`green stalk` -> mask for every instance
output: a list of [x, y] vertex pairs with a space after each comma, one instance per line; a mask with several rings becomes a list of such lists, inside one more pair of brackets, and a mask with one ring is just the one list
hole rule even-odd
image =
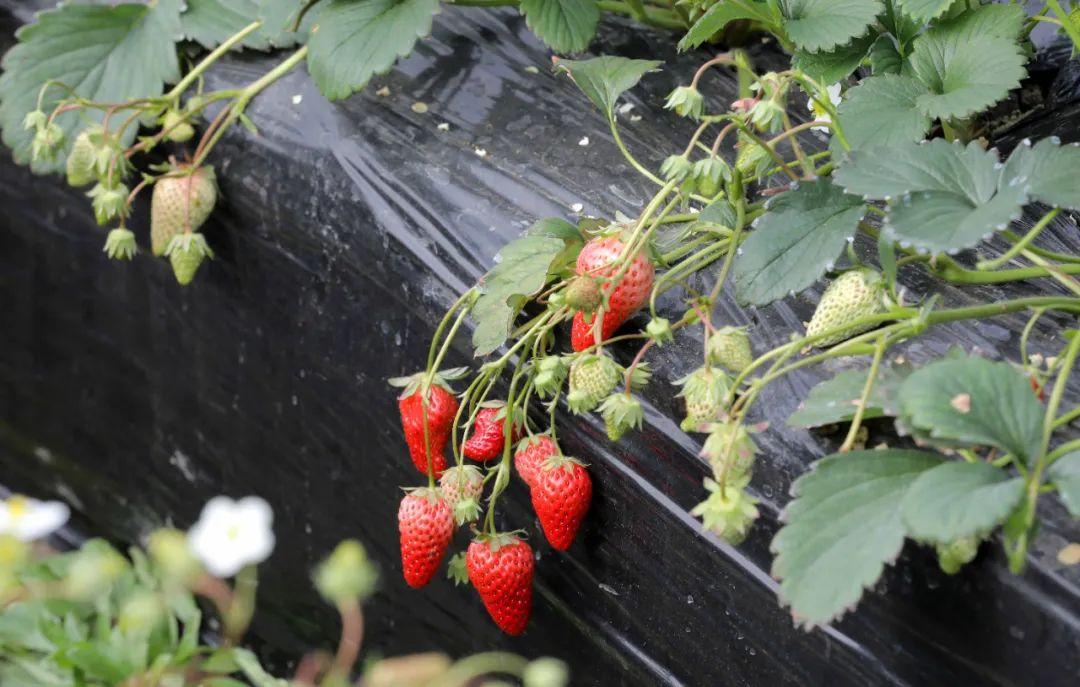
[[1000, 256], [992, 260], [980, 261], [975, 267], [979, 270], [993, 270], [1002, 266], [1019, 254], [1049, 225], [1051, 221], [1060, 214], [1060, 208], [1053, 208], [1042, 217], [1023, 238], [1015, 242], [1013, 246]]
[[222, 56], [228, 52], [245, 38], [262, 26], [262, 21], [258, 20], [249, 24], [227, 39], [205, 57], [190, 71], [167, 93], [163, 97], [168, 100], [175, 100], [213, 64]]
[[887, 336], [879, 336], [866, 381], [847, 435], [838, 451], [843, 453], [851, 450], [857, 437], [870, 395], [876, 382], [879, 367], [886, 349]]
[[1062, 7], [1058, 0], [1047, 0], [1046, 3], [1057, 17], [1065, 31], [1070, 38], [1076, 48], [1080, 50], [1080, 30], [1072, 20], [1070, 15]]

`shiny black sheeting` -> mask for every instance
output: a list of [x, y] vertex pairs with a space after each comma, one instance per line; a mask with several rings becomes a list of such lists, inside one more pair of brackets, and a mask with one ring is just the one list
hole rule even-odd
[[[489, 621], [473, 591], [440, 579], [418, 592], [400, 580], [395, 521], [399, 485], [418, 484], [400, 436], [394, 397], [384, 379], [421, 366], [434, 325], [455, 294], [485, 271], [500, 246], [539, 216], [571, 216], [574, 202], [592, 214], [636, 213], [652, 189], [619, 158], [601, 119], [566, 80], [549, 74], [547, 54], [514, 13], [445, 9], [431, 39], [363, 94], [336, 105], [321, 99], [304, 73], [291, 74], [257, 101], [251, 113], [262, 135], [233, 131], [215, 155], [224, 198], [206, 231], [218, 256], [187, 290], [176, 287], [166, 262], [141, 255], [130, 266], [109, 263], [83, 194], [6, 162], [0, 166], [0, 197], [6, 210], [0, 237], [0, 299], [5, 311], [0, 358], [1, 482], [17, 490], [69, 500], [83, 530], [130, 542], [166, 521], [188, 526], [208, 496], [260, 494], [275, 507], [278, 547], [265, 572], [255, 634], [273, 661], [333, 641], [337, 621], [308, 588], [308, 571], [341, 537], [359, 537], [383, 569], [382, 589], [368, 607], [368, 650], [388, 654], [439, 647], [457, 655], [494, 648], [563, 657], [580, 685], [964, 684], [1068, 684], [1075, 681], [1080, 649], [1080, 575], [1057, 564], [1055, 552], [1080, 533], [1055, 503], [1024, 577], [1011, 577], [992, 547], [956, 578], [940, 574], [929, 551], [910, 545], [859, 607], [832, 628], [800, 631], [776, 602], [767, 548], [792, 479], [835, 444], [835, 438], [784, 429], [783, 420], [809, 388], [834, 368], [796, 375], [767, 389], [757, 418], [771, 422], [753, 485], [763, 500], [763, 521], [738, 550], [704, 533], [686, 511], [702, 497], [698, 439], [677, 431], [677, 403], [666, 383], [695, 366], [700, 344], [687, 339], [658, 351], [646, 429], [611, 446], [596, 422], [562, 418], [564, 449], [589, 461], [597, 489], [580, 541], [566, 554], [554, 553], [536, 534], [525, 491], [515, 483], [499, 517], [505, 527], [528, 527], [538, 552], [535, 617], [523, 639], [504, 638]], [[629, 98], [644, 120], [625, 123], [628, 144], [650, 164], [663, 158], [671, 134], [687, 132], [657, 108], [664, 94], [693, 68], [661, 34], [607, 23], [596, 51], [669, 60]], [[1022, 315], [942, 328], [904, 348], [909, 359], [925, 360], [955, 345], [1014, 356]], [[814, 298], [800, 297], [748, 313], [725, 301], [721, 318], [751, 325], [757, 351], [779, 343], [810, 314]], [[277, 58], [247, 55], [228, 59], [211, 77], [216, 85], [248, 82]], [[1033, 336], [1033, 349], [1050, 355], [1060, 346], [1061, 319], [1045, 318]], [[1, 20], [6, 42], [27, 8], [8, 1]], [[1069, 220], [1049, 243], [1080, 249], [1076, 226]], [[1041, 129], [1076, 137], [1075, 116]], [[911, 272], [906, 280], [915, 294], [934, 287]], [[948, 303], [970, 302], [972, 293], [943, 289]], [[762, 63], [780, 62], [766, 45], [754, 50]], [[711, 86], [728, 97], [734, 86], [718, 76]], [[470, 362], [464, 340], [450, 363]], [[426, 115], [409, 110], [417, 99], [430, 105]], [[1035, 292], [1024, 284], [1008, 294]]]

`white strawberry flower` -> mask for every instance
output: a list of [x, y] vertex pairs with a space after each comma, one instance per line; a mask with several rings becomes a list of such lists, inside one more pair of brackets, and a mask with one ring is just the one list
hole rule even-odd
[[199, 519], [188, 533], [188, 546], [209, 572], [218, 577], [224, 578], [233, 576], [245, 566], [260, 563], [270, 556], [276, 541], [272, 529], [273, 512], [266, 501], [258, 497], [250, 496], [235, 501], [225, 496], [218, 496], [211, 499], [204, 507]]
[[[808, 109], [815, 120], [825, 122], [831, 122], [831, 115], [812, 98], [809, 98], [807, 104]], [[834, 108], [839, 105], [841, 101], [841, 83], [836, 83], [827, 87], [827, 93], [830, 101]], [[829, 131], [829, 126], [815, 126], [811, 129], [821, 131]]]
[[66, 504], [56, 501], [43, 501], [19, 495], [13, 495], [4, 501], [0, 501], [0, 534], [13, 536], [22, 541], [32, 541], [49, 535], [64, 525], [70, 516], [70, 510]]

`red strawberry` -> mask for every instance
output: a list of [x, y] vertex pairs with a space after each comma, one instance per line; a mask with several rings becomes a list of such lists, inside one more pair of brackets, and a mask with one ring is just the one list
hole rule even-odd
[[538, 435], [522, 440], [518, 445], [514, 457], [514, 465], [521, 479], [531, 488], [534, 484], [535, 476], [544, 461], [550, 456], [559, 455], [561, 451], [553, 438], [547, 435]]
[[[505, 444], [504, 424], [506, 413], [506, 404], [499, 404], [481, 408], [477, 415], [470, 435], [463, 445], [463, 452], [466, 457], [478, 462], [483, 462], [496, 458], [502, 454]], [[511, 442], [516, 441], [520, 434], [520, 430], [516, 423], [512, 429]]]
[[590, 505], [592, 490], [592, 482], [586, 469], [578, 460], [562, 456], [554, 456], [547, 459], [536, 474], [533, 488], [531, 492], [533, 507], [539, 519], [543, 532], [554, 549], [566, 550], [572, 542]]
[[500, 534], [493, 537], [482, 535], [469, 544], [466, 555], [466, 564], [470, 581], [477, 590], [489, 614], [500, 628], [509, 635], [516, 636], [524, 631], [531, 613], [534, 564], [531, 546], [512, 534]]
[[[448, 466], [444, 454], [444, 449], [452, 430], [459, 403], [448, 386], [447, 380], [460, 374], [458, 369], [435, 375], [427, 390], [427, 405], [426, 409], [431, 466], [436, 477]], [[422, 390], [425, 383], [425, 373], [420, 373], [407, 377], [390, 379], [392, 385], [405, 387], [398, 400], [403, 430], [412, 461], [419, 472], [426, 475], [428, 471], [428, 453], [425, 449], [424, 434], [424, 409]]]
[[[602, 339], [606, 340], [632, 315], [646, 303], [653, 285], [654, 269], [645, 252], [640, 252], [632, 261], [629, 268], [614, 287], [607, 282], [602, 289], [609, 294], [607, 310], [598, 315], [602, 318], [601, 331]], [[586, 274], [596, 277], [612, 277], [617, 270], [615, 263], [625, 245], [617, 234], [592, 240], [581, 251], [576, 262], [576, 270], [579, 275]], [[572, 346], [575, 351], [582, 351], [595, 343], [593, 328], [595, 316], [577, 312], [574, 317], [572, 328]]]
[[401, 554], [404, 578], [410, 587], [419, 588], [427, 584], [436, 572], [452, 538], [455, 526], [451, 506], [437, 489], [420, 488], [411, 491], [402, 499], [398, 513]]

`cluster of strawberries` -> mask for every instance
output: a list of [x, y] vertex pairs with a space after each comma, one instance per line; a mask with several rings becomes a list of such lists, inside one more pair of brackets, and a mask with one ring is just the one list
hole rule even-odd
[[[452, 540], [455, 525], [476, 521], [485, 480], [480, 469], [475, 465], [447, 466], [443, 452], [452, 431], [459, 403], [444, 379], [437, 378], [427, 389], [427, 409], [419, 385], [398, 398], [402, 424], [412, 460], [418, 471], [428, 475], [430, 459], [432, 473], [440, 479], [437, 487], [412, 489], [402, 498], [398, 514], [402, 563], [405, 580], [413, 588], [423, 587], [433, 578]], [[580, 461], [563, 455], [552, 436], [538, 435], [518, 440], [521, 428], [515, 424], [509, 435], [517, 443], [513, 463], [522, 480], [530, 487], [533, 506], [545, 537], [555, 549], [565, 550], [571, 545], [588, 509], [593, 491], [590, 477]], [[531, 612], [534, 560], [531, 546], [515, 533], [479, 533], [470, 544], [465, 556], [468, 579], [476, 588], [488, 612], [503, 631], [515, 636], [524, 630]], [[505, 404], [484, 406], [477, 414], [471, 434], [461, 447], [464, 456], [480, 464], [501, 457], [505, 447], [507, 414]], [[425, 415], [427, 423], [425, 448]]]

